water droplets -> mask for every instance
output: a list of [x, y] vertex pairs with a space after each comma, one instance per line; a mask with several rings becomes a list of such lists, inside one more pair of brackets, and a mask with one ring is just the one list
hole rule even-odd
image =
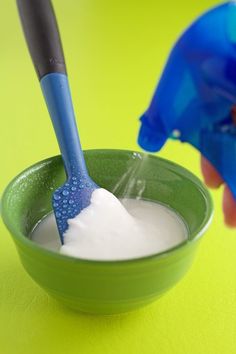
[[77, 215], [80, 210], [80, 203], [81, 205], [80, 198], [84, 188], [91, 188], [93, 185], [89, 179], [86, 175], [82, 176], [81, 174], [76, 174], [67, 181], [62, 188], [57, 189], [53, 196], [52, 204], [55, 209], [55, 215], [57, 222], [59, 233], [62, 235], [68, 227], [67, 220], [73, 218]]

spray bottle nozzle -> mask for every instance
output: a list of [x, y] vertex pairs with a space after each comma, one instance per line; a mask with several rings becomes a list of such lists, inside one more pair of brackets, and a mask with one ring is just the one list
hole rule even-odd
[[169, 137], [156, 127], [153, 127], [146, 123], [146, 119], [145, 115], [141, 118], [142, 124], [139, 133], [138, 140], [138, 144], [145, 150], [151, 152], [155, 152], [159, 151], [163, 147]]

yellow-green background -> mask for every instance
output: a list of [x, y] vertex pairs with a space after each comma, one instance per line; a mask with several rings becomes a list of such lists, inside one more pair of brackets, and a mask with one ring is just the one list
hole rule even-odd
[[[179, 285], [160, 300], [149, 307], [128, 315], [113, 317], [94, 317], [75, 313], [62, 307], [46, 295], [27, 275], [20, 264], [8, 232], [1, 222], [0, 251], [0, 354], [54, 353], [81, 354], [229, 354], [236, 353], [236, 232], [228, 230], [223, 224], [221, 209], [222, 190], [213, 193], [215, 205], [215, 216], [214, 221], [202, 244], [196, 261], [191, 271]], [[136, 140], [138, 125], [137, 119], [146, 107], [171, 47], [183, 29], [202, 11], [220, 2], [212, 0], [189, 1], [119, 0], [55, 0], [54, 4], [60, 25], [82, 144], [84, 148], [114, 148], [137, 149]], [[58, 153], [57, 144], [21, 32], [14, 1], [1, 0], [0, 21], [0, 126], [1, 170], [1, 191], [11, 178], [23, 169], [37, 161]], [[200, 176], [198, 153], [188, 146], [169, 142], [160, 155], [180, 163]]]

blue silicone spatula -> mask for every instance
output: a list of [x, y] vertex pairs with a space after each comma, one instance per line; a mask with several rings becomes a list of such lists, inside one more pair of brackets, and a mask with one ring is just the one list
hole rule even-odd
[[68, 219], [74, 218], [77, 215], [90, 204], [91, 194], [98, 187], [88, 174], [83, 155], [78, 134], [72, 102], [62, 47], [56, 20], [52, 5], [50, 0], [17, 0], [17, 3], [23, 29], [28, 46], [41, 86], [54, 128], [64, 163], [67, 176], [66, 183], [54, 192], [52, 203], [62, 244], [63, 242], [63, 236], [68, 227]]

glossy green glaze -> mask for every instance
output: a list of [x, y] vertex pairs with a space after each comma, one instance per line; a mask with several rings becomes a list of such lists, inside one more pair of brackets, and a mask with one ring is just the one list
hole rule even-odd
[[[136, 164], [135, 175], [137, 181], [147, 181], [142, 198], [160, 202], [175, 210], [184, 218], [189, 230], [189, 240], [174, 248], [160, 254], [135, 260], [123, 261], [88, 261], [72, 258], [48, 251], [33, 243], [28, 236], [37, 222], [51, 210], [51, 196], [53, 192], [65, 179], [62, 161], [60, 157], [54, 157], [38, 163], [24, 171], [11, 182], [5, 191], [2, 200], [2, 217], [14, 240], [23, 266], [32, 278], [53, 297], [72, 308], [86, 312], [100, 314], [109, 314], [120, 313], [133, 310], [150, 303], [164, 293], [180, 280], [189, 268], [202, 235], [209, 225], [213, 210], [212, 202], [208, 192], [200, 180], [183, 168], [168, 161], [148, 155], [140, 166], [137, 158], [131, 151], [111, 150], [91, 150], [85, 152], [86, 162], [91, 175], [97, 184], [111, 190], [132, 165]], [[127, 197], [135, 197], [139, 193], [140, 187], [137, 183]], [[122, 187], [116, 189], [117, 196], [124, 196], [126, 190]]]

